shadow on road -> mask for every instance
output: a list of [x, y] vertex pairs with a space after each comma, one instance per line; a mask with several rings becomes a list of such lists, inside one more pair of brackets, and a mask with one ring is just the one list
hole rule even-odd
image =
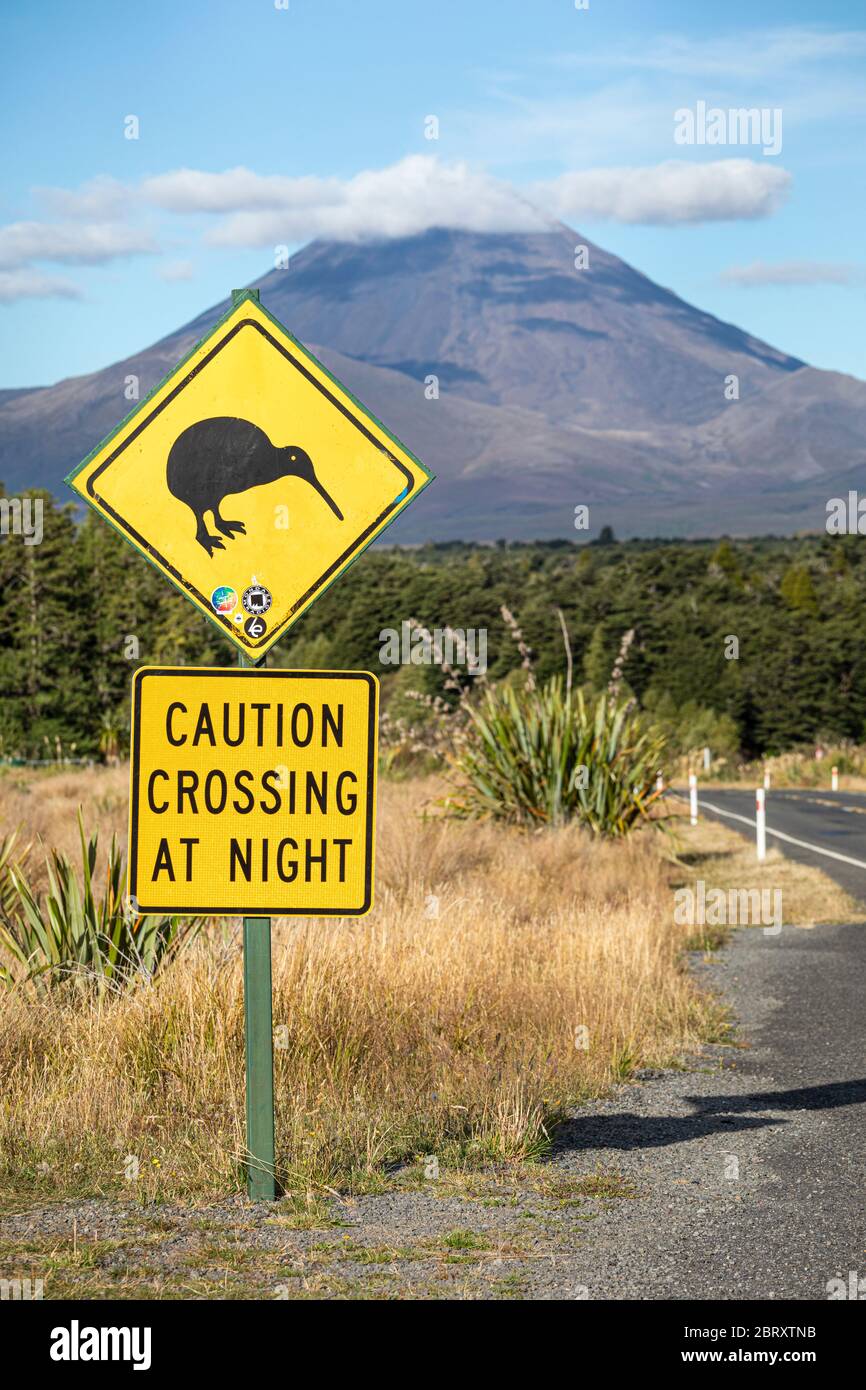
[[667, 1146], [717, 1133], [727, 1133], [787, 1124], [782, 1115], [766, 1113], [760, 1118], [753, 1112], [775, 1112], [830, 1109], [866, 1102], [866, 1078], [807, 1087], [742, 1095], [723, 1095], [703, 1097], [684, 1097], [685, 1101], [695, 1107], [693, 1114], [685, 1116], [649, 1116], [628, 1112], [619, 1114], [578, 1116], [565, 1122], [557, 1132], [552, 1152], [604, 1149], [633, 1150]]

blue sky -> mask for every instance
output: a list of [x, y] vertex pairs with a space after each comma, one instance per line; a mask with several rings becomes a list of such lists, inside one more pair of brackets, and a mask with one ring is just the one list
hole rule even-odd
[[[271, 266], [278, 243], [295, 249], [316, 234], [360, 236], [412, 230], [436, 220], [487, 228], [529, 225], [555, 215], [697, 305], [814, 364], [866, 377], [863, 223], [866, 155], [866, 10], [854, 1], [698, 4], [693, 0], [593, 0], [581, 11], [572, 0], [289, 0], [285, 10], [268, 0], [149, 0], [145, 6], [93, 0], [20, 2], [4, 7], [3, 179], [0, 200], [0, 387], [39, 385], [99, 368], [144, 347]], [[683, 144], [675, 141], [675, 111], [697, 112], [700, 101], [708, 108], [781, 110], [781, 149], [766, 154], [761, 143]], [[425, 139], [425, 117], [438, 118], [438, 140]], [[128, 116], [138, 117], [138, 139], [124, 137]]]

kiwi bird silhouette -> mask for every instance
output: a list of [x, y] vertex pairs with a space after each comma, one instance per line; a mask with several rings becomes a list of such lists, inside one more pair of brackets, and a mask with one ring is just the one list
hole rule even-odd
[[167, 462], [167, 484], [170, 492], [189, 507], [196, 520], [196, 539], [209, 556], [226, 547], [223, 539], [210, 533], [205, 522], [205, 514], [211, 512], [214, 527], [229, 541], [236, 533], [246, 534], [244, 522], [227, 520], [219, 512], [225, 497], [265, 485], [285, 477], [296, 477], [310, 484], [328, 505], [339, 521], [345, 519], [338, 506], [318, 480], [310, 457], [300, 446], [275, 446], [262, 429], [241, 417], [214, 417], [196, 422], [181, 433], [172, 445]]

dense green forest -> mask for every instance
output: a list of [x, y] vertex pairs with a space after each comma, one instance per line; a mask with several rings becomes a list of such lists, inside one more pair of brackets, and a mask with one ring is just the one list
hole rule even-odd
[[[559, 607], [565, 618], [573, 650], [576, 680], [599, 689], [606, 684], [626, 631], [635, 629], [624, 670], [624, 683], [685, 748], [709, 742], [718, 753], [751, 757], [822, 737], [861, 739], [866, 735], [866, 654], [857, 625], [866, 605], [866, 560], [860, 537], [618, 543], [608, 535], [603, 542], [499, 543], [491, 547], [455, 544], [371, 549], [308, 611], [270, 659], [280, 666], [369, 669], [382, 676], [384, 698], [393, 702], [411, 685], [433, 694], [443, 689], [437, 668], [382, 666], [380, 632], [413, 618], [428, 628], [488, 629], [488, 677], [502, 679], [520, 666], [520, 656], [500, 611], [504, 604], [516, 615], [540, 678], [565, 669]], [[0, 757], [50, 757], [60, 743], [66, 755], [89, 756], [126, 742], [130, 675], [140, 663], [233, 664], [237, 658], [215, 628], [103, 522], [43, 494], [44, 538], [35, 546], [12, 534], [0, 538], [0, 589], [4, 622], [0, 631]]]

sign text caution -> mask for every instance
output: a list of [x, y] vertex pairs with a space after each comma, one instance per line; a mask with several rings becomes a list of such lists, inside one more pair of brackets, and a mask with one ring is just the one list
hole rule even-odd
[[139, 912], [232, 915], [362, 915], [372, 904], [378, 681], [367, 672], [140, 668], [133, 683], [130, 815], [130, 894]]

